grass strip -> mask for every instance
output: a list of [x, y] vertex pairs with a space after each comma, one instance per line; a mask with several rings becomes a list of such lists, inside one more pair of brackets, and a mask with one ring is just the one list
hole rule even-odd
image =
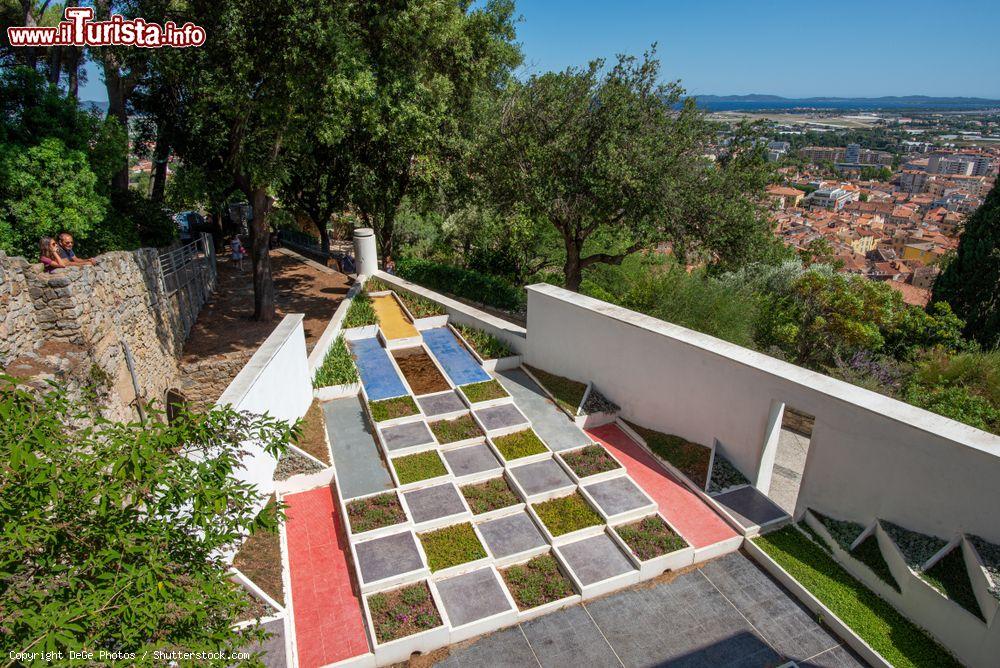
[[512, 506], [520, 502], [519, 498], [511, 489], [505, 478], [501, 476], [484, 482], [465, 486], [461, 490], [473, 513], [477, 515]]
[[531, 373], [555, 399], [558, 404], [571, 415], [576, 416], [586, 390], [586, 384], [581, 382], [556, 375], [531, 366], [524, 365]]
[[616, 527], [615, 531], [640, 559], [645, 561], [680, 550], [687, 546], [687, 542], [675, 532], [658, 516], [654, 515], [635, 522]]
[[354, 383], [358, 382], [358, 373], [343, 336], [338, 336], [325, 355], [322, 365], [317, 371], [313, 381], [313, 386], [317, 388]]
[[457, 418], [449, 420], [441, 420], [429, 423], [429, 427], [434, 434], [440, 444], [447, 444], [477, 437], [485, 436], [470, 414], [466, 414]]
[[704, 446], [694, 443], [675, 435], [669, 435], [625, 421], [628, 425], [645, 440], [649, 448], [656, 454], [666, 460], [697, 484], [700, 488], [704, 488], [707, 479], [711, 450]]
[[526, 563], [513, 566], [500, 572], [520, 610], [525, 610], [563, 599], [574, 594], [572, 585], [559, 568], [558, 563], [550, 553], [533, 558]]
[[508, 394], [496, 379], [460, 386], [461, 390], [471, 403], [477, 403], [485, 401], [507, 397]]
[[531, 429], [528, 429], [491, 439], [503, 456], [505, 460], [510, 461], [529, 456], [546, 452], [548, 449]]
[[597, 513], [577, 491], [569, 495], [532, 505], [535, 511], [553, 537], [556, 537], [603, 523], [602, 519]]
[[369, 402], [369, 408], [374, 421], [379, 422], [417, 414], [418, 409], [412, 397], [408, 395], [373, 402]]
[[364, 326], [374, 325], [378, 323], [377, 317], [372, 304], [371, 298], [365, 290], [361, 290], [352, 299], [351, 304], [345, 317], [342, 326], [345, 329]]
[[442, 620], [425, 581], [399, 589], [372, 594], [367, 598], [377, 641], [382, 644], [441, 626]]
[[446, 475], [447, 471], [442, 460], [436, 451], [431, 450], [392, 459], [392, 463], [401, 485]]
[[389, 492], [375, 496], [353, 500], [347, 503], [346, 508], [352, 532], [356, 534], [402, 523], [406, 520], [405, 513], [395, 492]]
[[430, 570], [434, 572], [487, 557], [487, 554], [470, 523], [462, 523], [419, 535], [422, 544], [427, 557]]
[[561, 454], [562, 458], [578, 477], [583, 478], [621, 468], [617, 461], [602, 447], [598, 445], [590, 445], [581, 449]]
[[984, 621], [981, 609], [975, 596], [962, 553], [961, 548], [955, 547], [926, 571], [921, 574], [932, 586], [957, 604]]
[[464, 339], [476, 352], [483, 359], [497, 359], [510, 356], [513, 354], [510, 348], [504, 343], [492, 335], [482, 330], [465, 325], [454, 325]]
[[894, 666], [900, 668], [917, 667], [921, 668], [956, 667], [961, 666], [947, 651], [873, 592], [853, 577], [830, 556], [791, 525], [752, 540], [806, 589], [822, 602], [849, 627]]

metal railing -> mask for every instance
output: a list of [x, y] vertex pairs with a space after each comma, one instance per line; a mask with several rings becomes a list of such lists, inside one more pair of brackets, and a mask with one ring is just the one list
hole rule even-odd
[[164, 290], [167, 294], [171, 294], [179, 290], [198, 278], [203, 271], [215, 272], [214, 249], [211, 235], [204, 233], [191, 242], [172, 250], [161, 252], [159, 258], [161, 278]]

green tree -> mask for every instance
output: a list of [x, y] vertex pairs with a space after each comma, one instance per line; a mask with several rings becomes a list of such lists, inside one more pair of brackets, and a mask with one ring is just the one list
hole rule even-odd
[[97, 421], [88, 402], [72, 402], [60, 391], [33, 392], [0, 377], [0, 455], [0, 579], [0, 649], [4, 652], [74, 650], [138, 652], [166, 649], [189, 651], [232, 651], [264, 635], [258, 627], [236, 632], [232, 623], [248, 604], [245, 596], [229, 582], [225, 558], [249, 532], [275, 529], [277, 517], [272, 511], [257, 513], [258, 494], [253, 486], [235, 479], [246, 441], [257, 441], [277, 457], [299, 429], [270, 418], [221, 409], [200, 415], [182, 413], [168, 424], [154, 419], [146, 424]]
[[980, 208], [966, 221], [955, 258], [947, 264], [933, 286], [933, 301], [947, 301], [956, 314], [966, 322], [965, 334], [988, 349], [996, 348], [1000, 343], [1000, 185], [995, 185]]

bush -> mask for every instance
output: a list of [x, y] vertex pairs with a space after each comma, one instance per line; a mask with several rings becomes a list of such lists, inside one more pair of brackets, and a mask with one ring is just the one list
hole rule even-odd
[[480, 273], [475, 271], [415, 258], [402, 258], [397, 263], [397, 274], [403, 278], [428, 288], [457, 296], [481, 304], [509, 311], [520, 311], [526, 306], [523, 290], [500, 278]]
[[93, 231], [90, 235], [81, 240], [80, 246], [83, 255], [93, 255], [116, 250], [131, 250], [142, 247], [162, 248], [168, 246], [177, 239], [177, 227], [173, 220], [160, 205], [134, 190], [121, 193], [112, 193], [111, 204], [104, 219]]

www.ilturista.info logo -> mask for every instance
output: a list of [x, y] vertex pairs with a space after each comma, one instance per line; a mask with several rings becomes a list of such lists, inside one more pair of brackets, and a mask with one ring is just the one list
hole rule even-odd
[[119, 15], [112, 15], [108, 21], [93, 21], [94, 10], [90, 7], [66, 7], [64, 14], [65, 19], [54, 27], [7, 27], [7, 33], [10, 44], [16, 47], [76, 45], [86, 46], [122, 45], [148, 48], [201, 46], [205, 42], [206, 34], [203, 28], [188, 22], [179, 27], [171, 20], [162, 25], [146, 22], [143, 18], [127, 19]]

